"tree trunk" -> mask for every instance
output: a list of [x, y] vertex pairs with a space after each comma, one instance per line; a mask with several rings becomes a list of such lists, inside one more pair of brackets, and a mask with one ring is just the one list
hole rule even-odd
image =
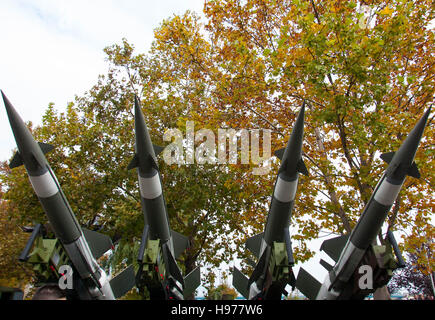
[[387, 286], [384, 286], [378, 289], [374, 292], [374, 300], [391, 300], [390, 294], [388, 290]]

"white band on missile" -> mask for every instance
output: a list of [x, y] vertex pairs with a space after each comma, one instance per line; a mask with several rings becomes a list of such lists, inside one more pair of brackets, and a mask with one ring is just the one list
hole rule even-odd
[[399, 192], [402, 186], [402, 184], [396, 185], [392, 184], [385, 179], [384, 179], [376, 192], [374, 196], [374, 199], [379, 203], [383, 205], [388, 206], [392, 205], [396, 199]]
[[34, 190], [38, 197], [43, 198], [48, 198], [54, 195], [59, 191], [55, 181], [54, 181], [52, 176], [51, 176], [49, 171], [48, 171], [42, 175], [38, 176], [29, 176], [30, 181]]
[[159, 175], [157, 172], [153, 177], [148, 178], [144, 178], [139, 175], [138, 177], [139, 179], [139, 185], [141, 196], [146, 199], [154, 199], [156, 198], [162, 194], [162, 190]]
[[294, 200], [295, 198], [297, 187], [298, 182], [298, 178], [292, 181], [286, 181], [278, 177], [274, 192], [274, 197], [278, 200], [282, 202], [289, 202]]

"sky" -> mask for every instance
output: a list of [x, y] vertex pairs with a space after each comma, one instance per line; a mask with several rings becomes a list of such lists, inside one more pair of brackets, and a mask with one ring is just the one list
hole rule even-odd
[[[188, 10], [202, 13], [204, 0], [162, 0], [158, 1], [124, 0], [95, 0], [89, 1], [77, 0], [73, 1], [59, 0], [1, 0], [0, 5], [0, 21], [1, 39], [0, 62], [0, 87], [21, 116], [24, 121], [31, 121], [35, 124], [41, 124], [43, 114], [50, 102], [54, 102], [57, 110], [64, 111], [68, 102], [74, 101], [75, 95], [81, 96], [96, 83], [99, 74], [104, 74], [107, 67], [103, 48], [121, 42], [124, 37], [135, 46], [136, 52], [147, 52], [153, 40], [153, 30], [159, 26], [162, 21], [176, 14], [181, 14]], [[15, 143], [2, 101], [0, 105], [0, 160], [10, 159]]]
[[[57, 111], [64, 111], [68, 102], [74, 101], [75, 95], [81, 96], [97, 82], [98, 75], [105, 73], [107, 65], [103, 48], [118, 43], [124, 38], [134, 45], [137, 52], [144, 53], [148, 51], [153, 40], [153, 30], [158, 27], [162, 20], [189, 10], [202, 14], [204, 0], [166, 0], [154, 1], [132, 0], [97, 0], [87, 1], [77, 0], [73, 1], [57, 0], [1, 0], [0, 5], [0, 21], [1, 39], [0, 62], [0, 87], [21, 116], [24, 121], [32, 121], [34, 125], [41, 124], [43, 114], [50, 102], [54, 103]], [[2, 101], [0, 107], [0, 160], [9, 160], [12, 156], [12, 151], [16, 146]], [[328, 272], [317, 264], [320, 258], [331, 263], [331, 259], [321, 252], [303, 266], [321, 282]], [[317, 253], [324, 239], [310, 242], [309, 247]], [[226, 266], [233, 266], [234, 262], [227, 262]], [[301, 264], [295, 268], [296, 274]]]

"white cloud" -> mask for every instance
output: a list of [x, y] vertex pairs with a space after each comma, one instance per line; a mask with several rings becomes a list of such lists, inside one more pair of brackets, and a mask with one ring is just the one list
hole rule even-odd
[[[95, 84], [99, 74], [105, 73], [106, 67], [104, 47], [120, 42], [123, 37], [133, 44], [138, 52], [147, 52], [153, 40], [153, 30], [158, 27], [162, 20], [176, 14], [181, 14], [189, 9], [201, 14], [204, 0], [177, 1], [144, 1], [134, 0], [126, 1], [104, 0], [83, 1], [49, 0], [6, 0], [0, 2], [0, 30], [2, 30], [2, 50], [0, 50], [0, 87], [25, 121], [30, 121], [40, 125], [43, 113], [50, 102], [54, 102], [58, 110], [64, 110], [68, 101], [73, 101], [75, 95], [81, 95]], [[0, 160], [9, 159], [12, 155], [11, 150], [16, 146], [3, 105], [0, 109]]]

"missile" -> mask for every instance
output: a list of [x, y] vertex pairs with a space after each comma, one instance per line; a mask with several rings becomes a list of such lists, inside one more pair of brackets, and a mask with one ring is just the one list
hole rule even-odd
[[[73, 212], [65, 196], [55, 175], [46, 159], [44, 154], [52, 150], [53, 146], [43, 143], [37, 143], [23, 121], [2, 91], [2, 95], [9, 120], [18, 148], [10, 163], [10, 169], [24, 165], [31, 184], [46, 214], [55, 235], [59, 239], [69, 258], [75, 271], [79, 274], [81, 292], [78, 292], [80, 299], [112, 300], [116, 298], [114, 292], [123, 292], [129, 288], [112, 288], [111, 283], [115, 278], [110, 281], [106, 274], [96, 261], [96, 252], [101, 255], [112, 247], [111, 240], [107, 236], [88, 230], [82, 229]], [[131, 279], [132, 275], [134, 285], [134, 273], [131, 274], [132, 269], [126, 269], [117, 280], [120, 285], [132, 283]], [[121, 278], [127, 281], [119, 281]]]
[[[264, 232], [249, 239], [246, 243], [247, 248], [259, 259], [249, 280], [236, 268], [234, 268], [233, 280], [233, 284], [240, 293], [250, 300], [265, 299], [281, 299], [281, 295], [285, 292], [284, 288], [288, 283], [293, 284], [294, 279], [291, 267], [294, 263], [289, 232], [289, 225], [298, 183], [299, 173], [308, 175], [308, 171], [302, 159], [302, 149], [305, 105], [305, 101], [302, 106], [291, 134], [290, 138], [286, 147], [275, 152], [275, 154], [281, 161], [281, 163], [275, 184], [268, 216], [265, 227]], [[271, 261], [280, 255], [277, 248], [278, 243], [284, 244], [287, 260], [285, 264], [286, 275], [281, 279], [272, 276], [278, 271], [271, 270], [271, 265], [276, 267], [279, 263]]]
[[135, 154], [127, 169], [137, 168], [140, 195], [145, 224], [138, 261], [143, 262], [144, 253], [148, 240], [159, 240], [161, 258], [166, 272], [158, 274], [161, 281], [161, 289], [165, 294], [155, 294], [155, 296], [163, 296], [167, 299], [181, 300], [193, 292], [199, 284], [199, 268], [197, 268], [183, 278], [175, 259], [190, 246], [188, 238], [170, 229], [169, 219], [165, 199], [163, 194], [161, 178], [156, 156], [163, 150], [163, 148], [152, 144], [151, 140], [140, 105], [138, 98], [135, 95]]
[[[415, 155], [430, 113], [430, 107], [411, 131], [396, 153], [392, 152], [382, 154], [380, 158], [389, 164], [387, 168], [376, 186], [357, 223], [350, 235], [345, 235], [327, 240], [322, 243], [321, 250], [325, 251], [336, 263], [332, 267], [324, 261], [320, 263], [330, 271], [322, 284], [302, 269], [299, 272], [295, 286], [310, 299], [329, 300], [364, 298], [364, 293], [358, 283], [359, 269], [369, 258], [373, 251], [374, 244], [385, 220], [400, 191], [407, 175], [420, 179], [420, 174], [414, 161]], [[395, 239], [389, 243], [394, 247]]]

